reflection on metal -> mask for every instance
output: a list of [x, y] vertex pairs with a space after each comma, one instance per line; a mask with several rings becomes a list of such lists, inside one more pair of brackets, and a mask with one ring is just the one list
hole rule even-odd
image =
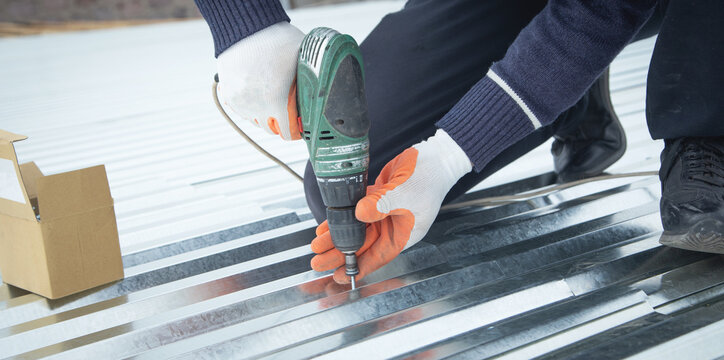
[[[356, 291], [334, 284], [329, 273], [311, 272], [309, 244], [315, 225], [304, 208], [303, 194], [292, 179], [269, 185], [268, 178], [286, 176], [257, 158], [237, 161], [234, 155], [246, 151], [215, 117], [214, 108], [191, 103], [185, 111], [159, 110], [156, 115], [130, 114], [93, 125], [99, 139], [89, 139], [90, 144], [74, 143], [52, 133], [69, 134], [85, 127], [67, 125], [51, 131], [38, 128], [43, 112], [67, 104], [59, 99], [33, 114], [13, 115], [18, 106], [0, 106], [12, 130], [31, 135], [31, 142], [19, 149], [21, 156], [58, 171], [98, 161], [107, 163], [120, 221], [126, 279], [64, 299], [51, 301], [6, 285], [0, 285], [0, 357], [79, 359], [136, 358], [321, 358], [480, 358], [494, 356], [505, 358], [611, 358], [716, 357], [724, 354], [724, 257], [662, 247], [657, 241], [661, 230], [658, 212], [659, 184], [655, 177], [619, 179], [586, 184], [525, 201], [486, 208], [468, 208], [442, 212], [425, 239], [378, 272], [358, 282]], [[630, 46], [612, 65], [613, 98], [629, 137], [629, 152], [611, 171], [655, 170], [661, 145], [649, 140], [643, 120], [643, 91], [647, 63], [654, 43], [650, 40]], [[548, 148], [542, 147], [498, 173], [465, 198], [517, 193], [552, 185]], [[159, 124], [174, 122], [188, 131], [166, 132], [174, 141], [164, 142], [153, 137], [169, 129]], [[291, 161], [304, 162], [294, 144], [280, 150]], [[96, 35], [136, 37], [133, 29]], [[104, 142], [111, 149], [92, 154], [83, 151]], [[67, 41], [92, 41], [76, 34], [62, 37]], [[187, 32], [206, 31], [201, 23], [195, 23]], [[207, 82], [199, 85], [199, 98], [206, 97]], [[136, 126], [148, 132], [137, 136], [127, 128]], [[219, 141], [197, 141], [201, 136], [218, 136]], [[1, 50], [14, 44], [0, 42]], [[117, 139], [124, 135], [133, 145]], [[199, 151], [206, 157], [192, 157]]]

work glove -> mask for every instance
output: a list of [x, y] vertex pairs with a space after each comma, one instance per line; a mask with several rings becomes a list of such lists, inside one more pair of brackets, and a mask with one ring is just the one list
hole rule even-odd
[[[357, 203], [356, 216], [358, 220], [367, 223], [366, 239], [361, 249], [357, 252], [359, 272], [356, 279], [361, 279], [393, 260], [399, 253], [420, 241], [427, 232], [438, 213], [445, 195], [462, 176], [471, 171], [472, 167], [470, 160], [456, 142], [444, 131], [439, 129], [434, 136], [407, 149], [386, 164], [377, 178], [374, 185], [368, 187], [366, 196]], [[327, 222], [325, 221], [316, 228], [316, 236], [311, 245], [313, 252], [317, 254], [311, 261], [312, 268], [317, 271], [325, 271], [337, 268], [333, 276], [336, 283], [345, 284], [351, 281], [345, 273], [343, 254], [333, 246]]]
[[218, 94], [222, 104], [233, 113], [231, 117], [248, 121], [272, 134], [280, 135], [284, 140], [301, 139], [300, 132], [301, 125], [297, 119], [296, 86], [295, 82], [298, 52], [304, 35], [300, 30], [286, 22], [279, 22], [239, 41], [221, 53], [217, 60], [217, 69], [219, 77]]

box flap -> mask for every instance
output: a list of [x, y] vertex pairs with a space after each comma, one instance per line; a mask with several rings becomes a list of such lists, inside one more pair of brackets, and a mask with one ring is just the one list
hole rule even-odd
[[44, 176], [41, 171], [38, 167], [34, 162], [23, 163], [19, 166], [21, 174], [26, 191], [27, 194], [30, 199], [37, 198], [37, 180]]
[[2, 130], [0, 130], [0, 140], [10, 142], [10, 143], [27, 139], [27, 136], [16, 134]]
[[111, 196], [105, 169], [103, 165], [54, 175], [41, 177], [37, 181], [38, 202], [41, 216], [43, 220], [69, 216], [113, 205], [113, 200]]
[[[13, 217], [36, 221], [36, 218], [25, 189], [17, 162], [15, 151], [11, 142], [0, 140], [0, 214], [4, 214]], [[5, 132], [3, 134], [11, 134]]]

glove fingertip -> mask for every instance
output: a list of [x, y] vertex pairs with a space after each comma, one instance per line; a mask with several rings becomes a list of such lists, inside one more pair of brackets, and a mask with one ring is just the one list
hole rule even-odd
[[319, 243], [316, 238], [315, 238], [310, 245], [312, 251], [316, 254], [321, 254], [324, 252], [319, 244]]
[[334, 246], [331, 240], [331, 236], [327, 233], [322, 235], [321, 235], [313, 240], [310, 245], [312, 251], [317, 254], [321, 254], [327, 251], [332, 249]]
[[319, 272], [331, 270], [339, 267], [344, 265], [344, 257], [341, 252], [334, 249], [314, 256], [310, 262], [312, 269]]
[[269, 131], [270, 131], [275, 135], [279, 135], [283, 138], [282, 134], [281, 136], [281, 130], [278, 121], [275, 117], [268, 117], [267, 120], [266, 124]]
[[338, 265], [330, 262], [330, 259], [327, 257], [320, 254], [320, 255], [315, 256], [311, 259], [310, 264], [311, 267], [314, 271], [321, 272], [327, 271], [337, 267]]
[[313, 270], [319, 272], [324, 271], [327, 269], [322, 269], [320, 262], [320, 260], [318, 256], [314, 256], [310, 261], [310, 265]]
[[358, 220], [363, 222], [370, 223], [378, 221], [386, 217], [387, 215], [378, 211], [377, 208], [377, 201], [376, 197], [368, 195], [360, 200], [356, 206], [355, 211], [355, 215]]
[[[348, 284], [351, 282], [350, 277], [345, 274], [345, 272], [344, 268], [338, 268], [334, 273], [333, 278], [336, 283], [341, 284]], [[358, 276], [356, 276], [355, 280], [359, 280], [361, 278]]]
[[322, 235], [324, 233], [329, 231], [329, 228], [327, 220], [326, 220], [320, 224], [320, 226], [319, 224], [315, 230], [315, 234], [318, 236]]

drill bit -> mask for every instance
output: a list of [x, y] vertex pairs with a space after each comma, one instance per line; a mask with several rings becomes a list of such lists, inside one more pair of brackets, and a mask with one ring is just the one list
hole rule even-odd
[[351, 284], [351, 289], [354, 290], [356, 289], [356, 282], [355, 275], [359, 274], [359, 270], [357, 262], [357, 258], [355, 252], [345, 253], [345, 271], [348, 276], [350, 276]]

